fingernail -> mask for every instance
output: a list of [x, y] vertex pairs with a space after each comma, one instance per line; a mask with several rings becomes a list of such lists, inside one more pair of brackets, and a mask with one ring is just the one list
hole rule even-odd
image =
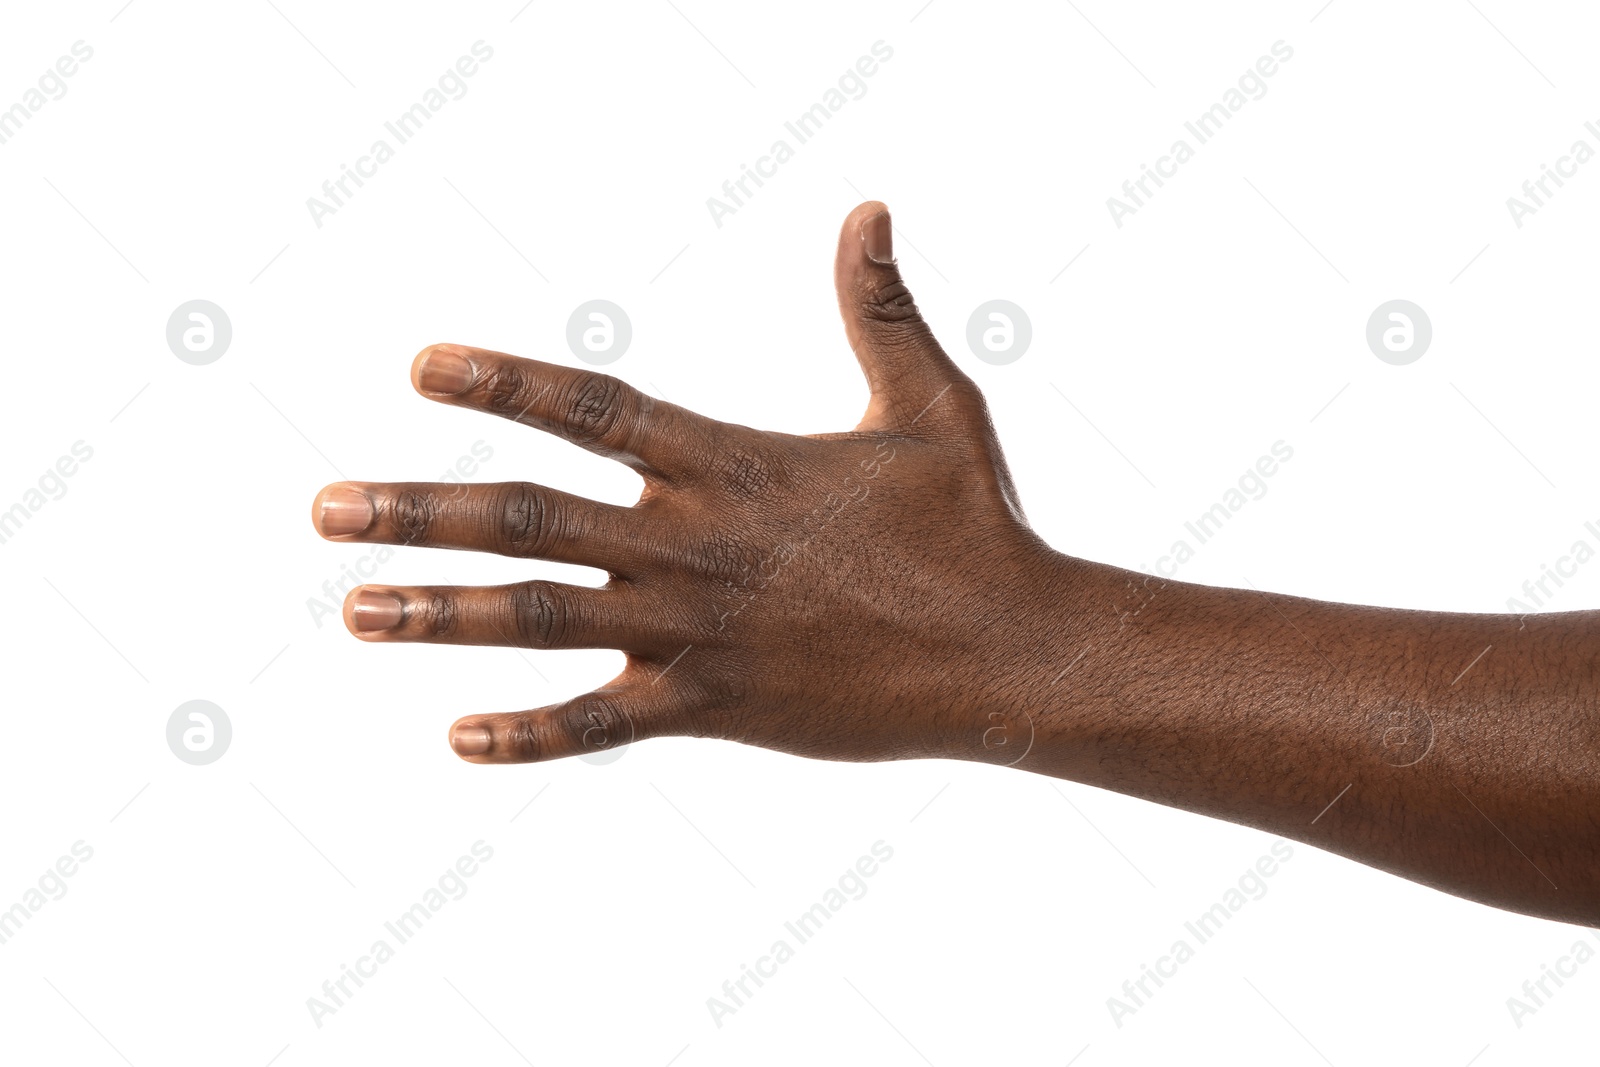
[[861, 230], [865, 252], [869, 259], [880, 264], [890, 265], [894, 264], [891, 221], [888, 212], [881, 212], [864, 221]]
[[361, 588], [355, 595], [352, 604], [352, 618], [354, 627], [357, 631], [366, 632], [387, 630], [399, 624], [404, 619], [404, 606], [401, 601], [392, 595]]
[[473, 725], [459, 725], [453, 728], [450, 738], [451, 747], [459, 756], [472, 756], [486, 753], [490, 747], [490, 734], [484, 727]]
[[374, 516], [372, 505], [365, 493], [347, 486], [337, 486], [324, 493], [321, 503], [318, 525], [322, 533], [332, 536], [354, 535], [363, 531], [370, 525]]
[[459, 353], [443, 347], [438, 347], [429, 352], [418, 371], [418, 381], [422, 389], [431, 392], [452, 395], [461, 393], [471, 385], [474, 379], [474, 370], [469, 360]]

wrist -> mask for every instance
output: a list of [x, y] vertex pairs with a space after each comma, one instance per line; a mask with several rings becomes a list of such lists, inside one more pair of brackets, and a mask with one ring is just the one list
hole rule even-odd
[[1057, 553], [1026, 531], [1029, 542], [1004, 565], [986, 569], [987, 608], [970, 622], [980, 641], [957, 650], [951, 659], [968, 658], [968, 669], [942, 672], [961, 679], [961, 692], [942, 702], [947, 720], [937, 727], [938, 749], [929, 755], [972, 760], [1055, 774], [1084, 748], [1085, 732], [1107, 695], [1091, 679], [1107, 677], [1106, 664], [1116, 664], [1124, 655], [1124, 636], [1131, 632], [1152, 592], [1144, 586], [1147, 576]]

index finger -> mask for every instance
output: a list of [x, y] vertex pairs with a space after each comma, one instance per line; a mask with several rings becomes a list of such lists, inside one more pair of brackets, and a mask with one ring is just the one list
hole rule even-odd
[[491, 413], [553, 434], [589, 450], [667, 477], [687, 475], [700, 468], [713, 450], [719, 423], [665, 401], [654, 398], [611, 376], [455, 344], [438, 344], [424, 349], [413, 362], [412, 385], [428, 399]]

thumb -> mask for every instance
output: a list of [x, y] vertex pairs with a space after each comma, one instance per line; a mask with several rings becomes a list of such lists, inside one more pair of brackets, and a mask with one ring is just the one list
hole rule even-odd
[[912, 425], [926, 426], [940, 418], [937, 408], [949, 408], [951, 386], [971, 387], [971, 383], [943, 351], [923, 319], [901, 277], [893, 255], [893, 232], [887, 206], [872, 200], [857, 207], [846, 217], [840, 235], [834, 273], [837, 295], [847, 335], [869, 385], [872, 400], [858, 429], [908, 431]]

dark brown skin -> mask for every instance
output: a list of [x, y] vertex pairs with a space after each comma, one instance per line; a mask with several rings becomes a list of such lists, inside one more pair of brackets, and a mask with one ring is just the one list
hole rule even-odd
[[1387, 610], [1167, 581], [1058, 554], [1027, 527], [981, 394], [935, 342], [893, 263], [887, 210], [876, 202], [860, 205], [843, 224], [834, 272], [845, 329], [872, 391], [865, 419], [851, 432], [797, 437], [712, 421], [606, 376], [457, 345], [434, 345], [417, 356], [412, 380], [424, 397], [520, 421], [632, 466], [645, 482], [635, 507], [610, 506], [527, 483], [476, 485], [341, 483], [318, 494], [313, 521], [330, 540], [467, 549], [595, 566], [611, 576], [601, 589], [538, 581], [492, 588], [363, 586], [346, 599], [345, 622], [363, 640], [624, 650], [626, 669], [602, 689], [548, 708], [459, 719], [450, 743], [470, 763], [545, 761], [663, 735], [725, 738], [815, 758], [861, 761], [937, 757], [987, 761], [1090, 784], [1281, 834], [1482, 903], [1575, 923], [1600, 922], [1600, 612], [1504, 617]]

